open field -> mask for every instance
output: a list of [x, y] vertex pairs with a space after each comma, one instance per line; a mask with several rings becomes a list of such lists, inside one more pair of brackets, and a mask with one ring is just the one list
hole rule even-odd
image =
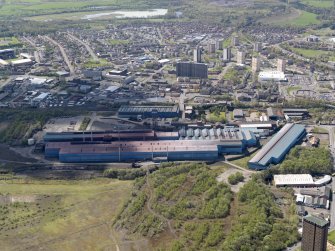
[[[0, 234], [1, 250], [93, 250], [117, 250], [116, 243], [117, 237], [111, 226], [115, 216], [122, 206], [125, 201], [128, 197], [132, 182], [107, 179], [99, 179], [75, 181], [66, 181], [62, 180], [54, 181], [43, 181], [20, 179], [0, 181], [1, 190], [0, 203], [0, 210], [2, 216], [0, 220]], [[11, 200], [15, 200], [15, 203], [7, 203]]]
[[311, 13], [304, 11], [299, 11], [300, 13], [298, 17], [294, 17], [290, 19], [285, 19], [278, 22], [277, 23], [277, 24], [282, 25], [286, 25], [302, 27], [305, 26], [319, 24], [320, 22], [317, 18], [316, 19], [317, 15], [313, 13]]
[[294, 52], [308, 58], [315, 58], [322, 55], [330, 55], [331, 53], [330, 51], [316, 50], [310, 49], [296, 48], [292, 48], [293, 52]]
[[125, 0], [126, 1], [110, 0], [106, 0], [96, 1], [92, 0], [84, 1], [83, 0], [77, 1], [72, 1], [64, 0], [56, 2], [43, 0], [28, 0], [23, 2], [19, 1], [10, 0], [1, 2], [0, 15], [1, 16], [17, 15], [18, 16], [33, 16], [45, 14], [51, 14], [71, 12], [84, 11], [92, 11], [114, 9], [112, 10], [124, 8], [125, 9], [145, 9], [149, 7], [156, 8], [160, 6], [164, 5], [164, 2], [158, 1], [151, 1], [147, 2], [143, 1]]
[[301, 0], [301, 4], [302, 2], [303, 4], [315, 7], [322, 8], [329, 8], [334, 6], [334, 2], [331, 0]]

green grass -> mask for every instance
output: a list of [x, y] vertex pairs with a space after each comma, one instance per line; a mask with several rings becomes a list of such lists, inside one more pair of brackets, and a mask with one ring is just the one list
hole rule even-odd
[[301, 0], [302, 3], [306, 5], [313, 6], [311, 7], [325, 8], [329, 8], [334, 6], [334, 1], [330, 0]]
[[310, 13], [305, 11], [301, 11], [301, 13], [299, 17], [292, 19], [281, 21], [277, 23], [280, 25], [284, 25], [297, 26], [301, 27], [306, 26], [318, 24], [320, 23], [320, 20], [317, 19], [317, 15], [313, 13]]
[[335, 245], [335, 230], [334, 230], [328, 233], [328, 240], [331, 244]]
[[327, 129], [321, 127], [317, 127], [317, 126], [313, 128], [311, 132], [314, 133], [319, 133], [328, 134], [329, 133]]
[[89, 117], [85, 117], [82, 122], [79, 128], [80, 131], [84, 131], [88, 128], [87, 127], [89, 124], [91, 120]]
[[311, 49], [295, 48], [292, 47], [293, 52], [294, 52], [301, 55], [305, 57], [311, 58], [315, 58], [322, 55], [326, 55], [330, 53], [329, 51], [315, 50]]
[[243, 157], [235, 160], [229, 161], [232, 163], [241, 167], [249, 169], [248, 168], [248, 161], [250, 160], [256, 155], [257, 151], [256, 152], [248, 156]]
[[208, 121], [215, 123], [216, 122], [224, 122], [226, 119], [226, 114], [225, 112], [221, 112], [217, 113], [218, 112], [213, 112], [211, 113], [210, 113], [208, 117]]
[[129, 43], [130, 42], [129, 40], [113, 39], [109, 39], [108, 42], [110, 45], [125, 45]]
[[74, 181], [59, 180], [55, 181], [51, 180], [40, 181], [36, 180], [19, 179], [15, 180], [0, 181], [1, 190], [1, 194], [16, 196], [34, 196], [35, 201], [27, 203], [20, 202], [0, 206], [0, 210], [2, 217], [0, 217], [0, 241], [2, 250], [13, 250], [24, 249], [35, 250], [42, 247], [49, 250], [90, 250], [94, 247], [95, 250], [101, 250], [107, 247], [115, 246], [114, 242], [111, 236], [114, 233], [110, 226], [116, 215], [128, 197], [132, 182], [128, 181], [121, 181], [109, 179], [98, 179]]
[[98, 61], [92, 60], [90, 60], [84, 63], [84, 67], [87, 68], [93, 68], [106, 66], [110, 65], [110, 62], [109, 62], [105, 59], [100, 58]]
[[302, 87], [298, 86], [289, 86], [287, 89], [287, 91], [289, 95], [294, 94], [292, 93], [302, 89]]

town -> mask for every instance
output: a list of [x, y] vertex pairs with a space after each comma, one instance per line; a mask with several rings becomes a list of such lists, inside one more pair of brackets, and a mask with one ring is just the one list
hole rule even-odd
[[[43, 229], [46, 235], [38, 234], [35, 241], [27, 249], [50, 248], [41, 240], [53, 233], [59, 236], [60, 226], [80, 225], [79, 217], [90, 218], [75, 207], [92, 199], [100, 214], [108, 218], [106, 225], [109, 234], [106, 246], [116, 250], [214, 250], [335, 250], [334, 170], [335, 150], [335, 30], [327, 27], [256, 25], [235, 26], [187, 19], [185, 11], [172, 11], [165, 9], [156, 9], [149, 11], [121, 11], [84, 13], [79, 19], [97, 24], [93, 29], [66, 24], [63, 29], [50, 32], [23, 33], [0, 38], [0, 185], [9, 186], [0, 195], [0, 211], [9, 216], [0, 220], [0, 241], [4, 239], [5, 234], [29, 226]], [[22, 231], [22, 239], [15, 244], [12, 235], [5, 242], [5, 251], [27, 246], [28, 232]], [[222, 1], [221, 5], [230, 8], [254, 8], [252, 3], [241, 1]], [[97, 247], [98, 230], [94, 230], [91, 239], [77, 250], [88, 250], [89, 246]], [[53, 20], [43, 14], [35, 17], [46, 24]], [[53, 13], [51, 18], [71, 18], [66, 14]], [[12, 185], [28, 187], [28, 195]], [[264, 229], [256, 228], [250, 219], [264, 225]], [[75, 250], [74, 243], [66, 241], [68, 249]], [[114, 211], [111, 217], [105, 215], [107, 207]], [[39, 190], [41, 185], [50, 186], [48, 191]], [[10, 218], [9, 211], [23, 216]], [[282, 7], [271, 12], [276, 18]], [[104, 224], [91, 220], [94, 227]], [[301, 11], [298, 2], [292, 10]], [[76, 196], [66, 197], [68, 191]], [[58, 245], [49, 250], [60, 250]], [[252, 233], [258, 236], [253, 242]], [[70, 217], [67, 208], [74, 214]]]

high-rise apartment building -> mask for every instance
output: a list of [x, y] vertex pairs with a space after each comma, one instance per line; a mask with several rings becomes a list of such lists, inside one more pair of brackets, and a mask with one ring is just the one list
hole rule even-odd
[[228, 48], [224, 48], [223, 51], [223, 61], [230, 62], [231, 60], [231, 49], [229, 46]]
[[237, 64], [245, 64], [245, 52], [243, 51], [237, 51]]
[[257, 57], [253, 57], [252, 60], [252, 72], [255, 73], [259, 71], [260, 69], [260, 59]]
[[285, 72], [286, 68], [286, 60], [284, 59], [278, 59], [277, 64], [277, 71]]
[[202, 53], [201, 49], [198, 45], [194, 50], [193, 58], [194, 56], [193, 61], [196, 63], [201, 63], [201, 59]]
[[327, 249], [327, 239], [329, 222], [325, 220], [322, 218], [311, 215], [307, 215], [309, 216], [304, 217], [303, 222], [302, 246], [302, 251], [326, 251]]

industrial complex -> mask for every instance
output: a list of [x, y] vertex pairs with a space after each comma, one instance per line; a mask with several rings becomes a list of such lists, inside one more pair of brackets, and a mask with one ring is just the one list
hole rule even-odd
[[252, 132], [246, 132], [235, 129], [187, 129], [188, 135], [178, 132], [157, 132], [149, 130], [135, 131], [93, 132], [73, 133], [64, 132], [58, 133], [47, 133], [44, 138], [45, 144], [45, 157], [50, 158], [58, 158], [62, 162], [117, 162], [126, 161], [159, 160], [171, 161], [182, 160], [216, 160], [221, 154], [240, 154], [248, 147], [255, 146], [258, 142], [256, 138]]

